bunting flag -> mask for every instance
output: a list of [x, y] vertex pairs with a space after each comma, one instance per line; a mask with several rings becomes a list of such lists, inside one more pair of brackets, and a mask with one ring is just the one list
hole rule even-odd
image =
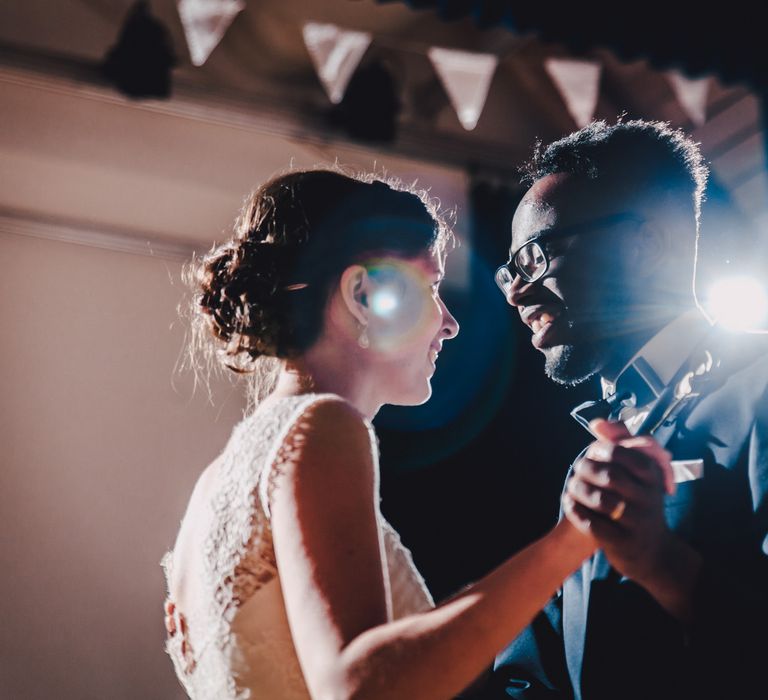
[[709, 77], [690, 79], [677, 70], [667, 71], [667, 76], [673, 91], [680, 105], [695, 126], [702, 126], [706, 121], [706, 108], [709, 91]]
[[498, 63], [497, 55], [474, 53], [436, 47], [431, 47], [428, 51], [428, 55], [457, 115], [465, 131], [474, 129], [484, 108], [492, 78]]
[[330, 101], [334, 104], [339, 104], [342, 100], [350, 80], [372, 40], [371, 34], [366, 32], [340, 29], [337, 25], [309, 22], [303, 26], [304, 41], [317, 73]]
[[196, 66], [202, 66], [219, 43], [236, 15], [245, 8], [245, 0], [178, 0], [177, 6], [189, 50], [192, 63]]
[[592, 121], [598, 100], [601, 65], [595, 61], [549, 58], [544, 61], [545, 69], [560, 93], [570, 114], [580, 129]]

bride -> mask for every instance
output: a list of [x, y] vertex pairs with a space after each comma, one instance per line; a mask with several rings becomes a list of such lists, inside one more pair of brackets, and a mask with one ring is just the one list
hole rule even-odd
[[198, 266], [196, 308], [225, 365], [238, 372], [255, 371], [270, 358], [279, 368], [270, 392], [236, 428], [222, 454], [200, 475], [172, 551], [166, 557], [168, 650], [180, 680], [192, 699], [261, 698], [265, 700], [379, 698], [446, 700], [463, 690], [492, 662], [495, 653], [521, 630], [593, 548], [593, 540], [564, 519], [547, 534], [475, 584], [436, 608], [409, 552], [379, 511], [379, 475], [377, 445], [371, 421], [383, 404], [413, 405], [425, 402], [442, 344], [457, 335], [458, 325], [439, 295], [450, 231], [426, 197], [373, 179], [352, 177], [333, 171], [313, 170], [281, 175], [259, 188], [246, 202], [231, 240], [214, 249]]

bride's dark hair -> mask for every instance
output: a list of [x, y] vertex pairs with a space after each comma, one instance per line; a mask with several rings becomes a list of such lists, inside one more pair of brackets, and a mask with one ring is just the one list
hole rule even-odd
[[246, 200], [235, 225], [232, 237], [192, 264], [187, 274], [193, 285], [195, 315], [213, 339], [216, 353], [225, 366], [237, 372], [250, 372], [259, 357], [287, 358], [301, 354], [315, 343], [322, 330], [323, 316], [331, 291], [345, 267], [384, 255], [411, 259], [430, 250], [444, 248], [451, 239], [450, 229], [434, 202], [425, 193], [371, 176], [351, 176], [334, 170], [308, 170], [279, 175], [258, 188]]

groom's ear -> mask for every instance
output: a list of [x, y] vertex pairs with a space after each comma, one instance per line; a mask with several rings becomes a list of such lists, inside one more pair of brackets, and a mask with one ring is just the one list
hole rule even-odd
[[369, 311], [368, 302], [371, 281], [366, 268], [361, 265], [352, 265], [344, 270], [340, 280], [339, 291], [345, 307], [360, 324], [367, 325], [369, 318]]
[[635, 239], [635, 243], [631, 251], [630, 263], [636, 277], [641, 278], [652, 277], [657, 274], [659, 269], [668, 259], [670, 252], [670, 231], [655, 222], [647, 221], [640, 226]]

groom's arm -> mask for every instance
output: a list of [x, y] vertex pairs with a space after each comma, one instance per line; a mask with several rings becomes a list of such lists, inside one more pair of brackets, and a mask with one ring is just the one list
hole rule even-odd
[[[674, 617], [680, 621], [688, 652], [683, 663], [695, 678], [704, 673], [715, 686], [718, 680], [710, 676], [714, 668], [730, 680], [731, 689], [752, 687], [764, 677], [764, 661], [768, 656], [768, 397], [766, 393], [756, 405], [756, 415], [741, 459], [733, 471], [748, 482], [752, 511], [742, 512], [751, 522], [748, 526], [733, 522], [711, 523], [711, 532], [724, 532], [723, 541], [728, 541], [727, 531], [733, 529], [732, 541], [720, 547], [718, 555], [709, 554], [704, 545], [700, 553], [667, 528], [663, 510], [662, 485], [658, 481], [654, 487], [650, 477], [652, 462], [632, 463], [620, 447], [614, 447], [605, 454], [592, 453], [575, 469], [576, 481], [568, 486], [574, 503], [569, 516], [587, 523], [615, 569], [641, 585]], [[619, 499], [627, 502], [618, 519], [612, 521]]]
[[768, 657], [768, 394], [758, 403], [758, 414], [751, 430], [747, 448], [746, 471], [752, 498], [752, 525], [750, 542], [733, 542], [733, 555], [726, 561], [719, 561], [705, 556], [692, 593], [692, 618], [689, 628], [689, 644], [696, 666], [701, 669], [712, 668], [714, 663], [739, 679], [745, 688], [758, 688], [765, 680], [765, 661]]

